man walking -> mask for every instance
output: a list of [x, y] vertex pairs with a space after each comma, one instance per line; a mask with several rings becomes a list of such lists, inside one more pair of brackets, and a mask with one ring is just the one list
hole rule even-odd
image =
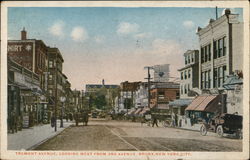
[[152, 126], [153, 128], [155, 124], [158, 128], [158, 124], [156, 116], [153, 116], [153, 122]]

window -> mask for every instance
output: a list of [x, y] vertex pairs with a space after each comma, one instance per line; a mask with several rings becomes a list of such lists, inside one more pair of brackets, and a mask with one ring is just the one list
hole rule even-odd
[[181, 90], [181, 94], [183, 94], [183, 86], [182, 85], [180, 86]]
[[217, 68], [214, 68], [214, 88], [217, 88], [218, 86], [218, 72]]
[[184, 87], [184, 94], [187, 94], [187, 89], [185, 84]]
[[201, 63], [204, 63], [204, 48], [201, 48]]
[[224, 56], [223, 55], [223, 39], [219, 39], [218, 42], [218, 57]]
[[190, 55], [188, 55], [188, 63], [190, 63]]
[[223, 67], [219, 67], [218, 70], [218, 79], [219, 77], [218, 82], [218, 87], [222, 87], [224, 77], [223, 76]]
[[184, 75], [185, 79], [187, 79], [187, 74], [185, 70]]
[[181, 80], [183, 80], [183, 72], [181, 72]]
[[203, 46], [204, 57], [205, 55], [204, 62], [206, 62], [208, 61], [207, 50], [207, 46], [205, 46], [204, 48]]
[[188, 70], [188, 78], [192, 77], [191, 76], [191, 72], [192, 71]]
[[207, 62], [211, 60], [211, 44], [209, 44], [201, 48], [201, 63]]
[[217, 45], [217, 41], [215, 41], [213, 42], [214, 54], [214, 59], [217, 59], [217, 49], [218, 51], [217, 47], [218, 49]]
[[49, 61], [49, 68], [53, 68], [53, 61]]
[[223, 41], [223, 56], [227, 55], [226, 54], [226, 38], [224, 36]]
[[205, 87], [205, 72], [202, 72], [201, 79], [201, 89], [204, 89]]
[[53, 92], [50, 88], [48, 91], [50, 96], [54, 95], [53, 94]]
[[190, 84], [188, 84], [188, 88], [187, 91], [190, 91]]
[[210, 43], [207, 47], [208, 57], [208, 61], [211, 61], [211, 45]]
[[185, 64], [187, 64], [187, 56], [185, 56]]
[[192, 56], [192, 62], [194, 62], [194, 54], [190, 55]]
[[158, 93], [158, 98], [160, 99], [164, 99], [165, 97], [165, 93], [161, 91], [159, 92]]
[[209, 70], [208, 73], [208, 88], [211, 88], [211, 70]]
[[53, 81], [53, 75], [49, 75], [49, 81]]

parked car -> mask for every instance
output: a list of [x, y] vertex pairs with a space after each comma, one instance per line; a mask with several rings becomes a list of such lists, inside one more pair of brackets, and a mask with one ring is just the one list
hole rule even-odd
[[205, 136], [206, 135], [208, 131], [214, 132], [218, 134], [218, 136], [222, 137], [224, 133], [229, 134], [237, 134], [235, 135], [239, 138], [242, 138], [242, 120], [243, 120], [242, 116], [233, 114], [228, 114], [224, 113], [214, 117], [207, 122], [204, 121], [204, 122], [201, 127], [200, 130], [201, 135]]

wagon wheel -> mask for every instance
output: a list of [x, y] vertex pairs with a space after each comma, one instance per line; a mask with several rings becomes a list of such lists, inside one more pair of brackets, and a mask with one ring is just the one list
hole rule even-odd
[[207, 134], [207, 129], [205, 125], [206, 124], [202, 124], [201, 128], [200, 129], [200, 133], [203, 137], [204, 136]]
[[216, 132], [219, 137], [223, 137], [223, 129], [222, 125], [219, 125], [216, 130]]

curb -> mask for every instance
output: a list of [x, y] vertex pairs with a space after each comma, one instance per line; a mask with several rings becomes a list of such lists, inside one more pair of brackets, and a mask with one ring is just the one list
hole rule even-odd
[[35, 148], [49, 140], [58, 135], [64, 131], [66, 130], [64, 129], [66, 129], [72, 126], [72, 124], [68, 126], [63, 129], [63, 130], [59, 131], [54, 135], [52, 135], [39, 142], [32, 146], [24, 150], [34, 150]]

